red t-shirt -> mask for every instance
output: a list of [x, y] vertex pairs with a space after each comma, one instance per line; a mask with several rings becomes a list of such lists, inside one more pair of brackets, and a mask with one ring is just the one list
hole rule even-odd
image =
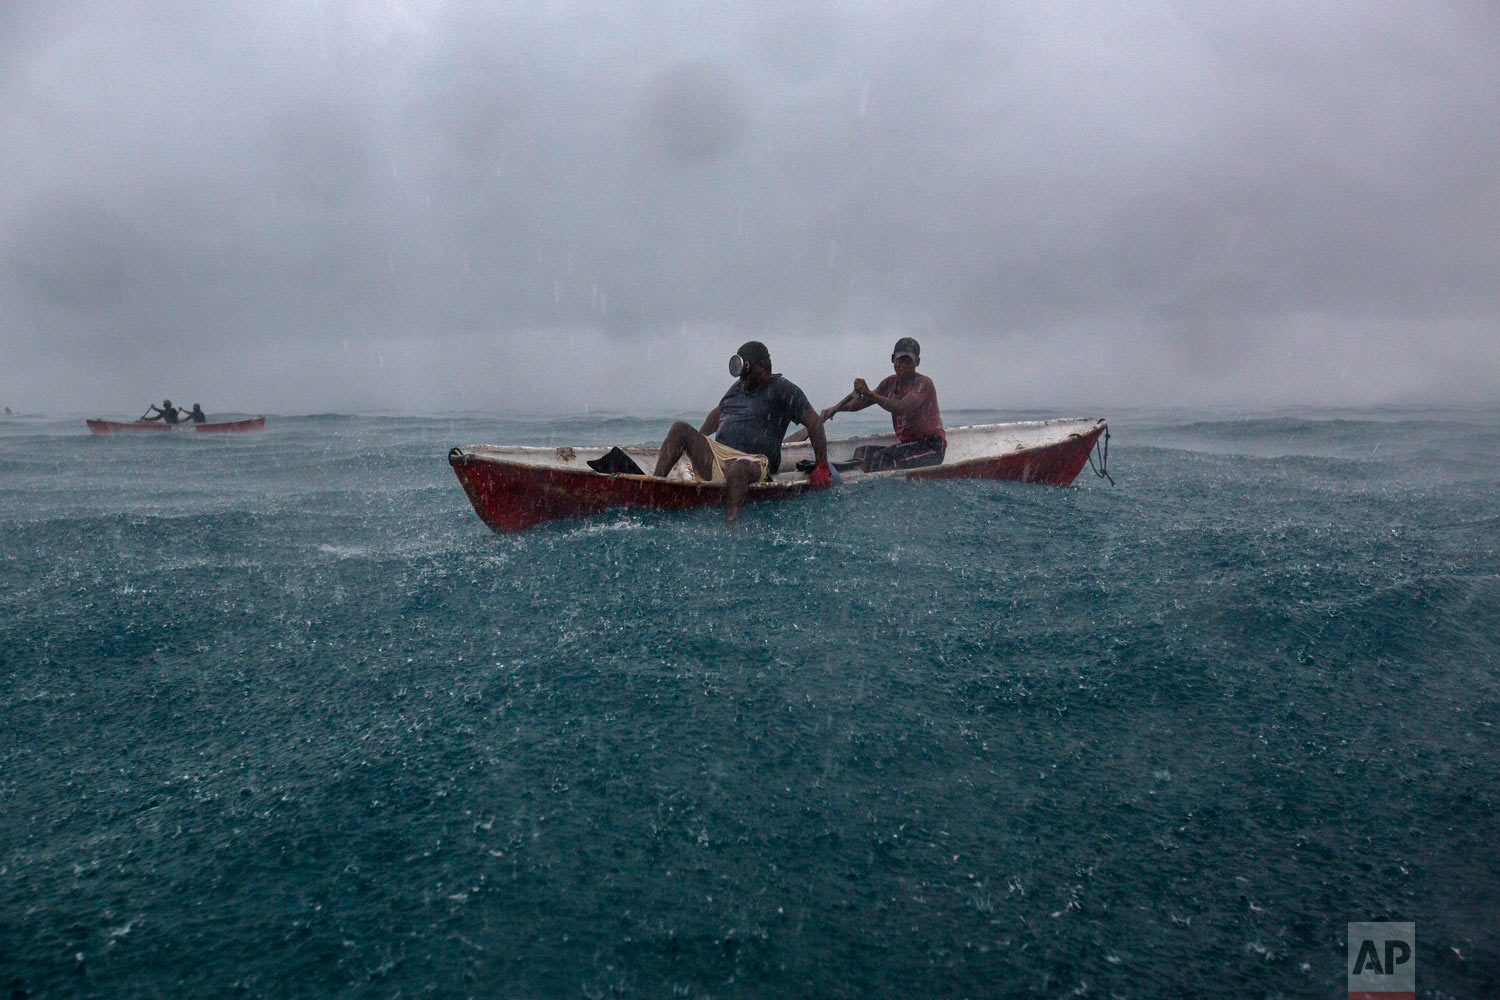
[[893, 427], [899, 442], [909, 442], [931, 435], [936, 435], [946, 441], [934, 383], [926, 376], [916, 373], [910, 382], [903, 386], [899, 383], [897, 375], [893, 374], [884, 379], [874, 391], [879, 395], [900, 400], [912, 395], [921, 396], [922, 402], [907, 416], [892, 414]]

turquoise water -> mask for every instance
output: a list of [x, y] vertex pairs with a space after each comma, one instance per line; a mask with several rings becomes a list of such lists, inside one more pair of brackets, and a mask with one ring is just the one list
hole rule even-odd
[[[88, 436], [79, 419], [0, 422], [0, 985], [11, 998], [230, 996], [1344, 996], [1347, 921], [1415, 920], [1420, 996], [1500, 995], [1500, 464], [1500, 411], [1386, 410], [1260, 414], [1111, 413], [1113, 489], [1087, 472], [1069, 489], [998, 483], [872, 483], [748, 510], [732, 531], [712, 512], [628, 513], [498, 537], [476, 518], [444, 459], [452, 444], [657, 440], [671, 419], [273, 417], [263, 435]], [[967, 422], [1037, 415], [964, 413]]]

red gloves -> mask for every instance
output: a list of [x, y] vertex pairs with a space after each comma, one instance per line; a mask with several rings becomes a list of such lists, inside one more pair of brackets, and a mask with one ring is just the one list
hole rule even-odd
[[819, 490], [830, 488], [832, 484], [832, 476], [830, 467], [826, 461], [821, 461], [816, 464], [809, 474], [808, 482], [810, 489]]

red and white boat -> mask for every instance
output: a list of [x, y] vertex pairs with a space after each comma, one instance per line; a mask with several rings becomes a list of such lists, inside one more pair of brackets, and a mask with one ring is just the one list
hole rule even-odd
[[89, 429], [96, 434], [136, 431], [193, 431], [203, 433], [237, 433], [263, 430], [266, 417], [260, 416], [241, 420], [198, 423], [184, 421], [170, 425], [162, 421], [142, 421], [120, 422], [97, 419], [86, 420]]
[[[495, 532], [520, 530], [549, 520], [596, 513], [619, 507], [674, 509], [723, 505], [724, 486], [699, 482], [684, 458], [663, 478], [646, 475], [596, 473], [585, 464], [608, 453], [610, 446], [480, 446], [452, 448], [448, 459], [477, 513]], [[943, 464], [929, 467], [868, 473], [843, 471], [843, 484], [883, 477], [903, 477], [910, 480], [972, 478], [1067, 485], [1080, 473], [1102, 436], [1107, 442], [1107, 423], [1104, 419], [1084, 418], [967, 426], [946, 429], [948, 444]], [[772, 481], [750, 487], [750, 501], [781, 499], [799, 495], [807, 488], [807, 474], [795, 471], [798, 460], [812, 458], [810, 443], [783, 444], [780, 472]], [[891, 445], [895, 436], [885, 434], [828, 441], [828, 458], [835, 463], [851, 460], [854, 450], [863, 445]], [[659, 452], [656, 445], [622, 447], [641, 469], [653, 469]]]

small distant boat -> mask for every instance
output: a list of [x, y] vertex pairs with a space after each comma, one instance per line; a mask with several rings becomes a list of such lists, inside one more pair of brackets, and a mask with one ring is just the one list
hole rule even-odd
[[97, 419], [86, 420], [89, 429], [96, 434], [136, 431], [194, 431], [204, 433], [232, 433], [258, 431], [264, 429], [266, 417], [261, 416], [242, 420], [194, 423], [185, 421], [170, 425], [162, 421], [142, 421], [120, 422]]
[[[591, 470], [585, 462], [603, 457], [610, 446], [523, 447], [472, 446], [450, 450], [449, 461], [478, 515], [496, 532], [516, 531], [554, 519], [591, 514], [618, 507], [679, 509], [723, 504], [724, 486], [697, 482], [684, 458], [667, 477], [628, 474], [606, 475]], [[938, 466], [867, 473], [848, 471], [841, 474], [844, 484], [875, 478], [900, 477], [911, 480], [975, 478], [1061, 485], [1071, 484], [1108, 428], [1104, 419], [1085, 418], [966, 426], [948, 429], [945, 461]], [[783, 444], [781, 470], [771, 481], [750, 487], [749, 500], [781, 499], [801, 495], [807, 488], [807, 474], [795, 471], [798, 460], [812, 458], [810, 443]], [[835, 463], [849, 461], [858, 446], [895, 444], [894, 435], [886, 434], [828, 441], [828, 458]], [[643, 469], [654, 468], [659, 449], [655, 446], [631, 446], [621, 449]]]

